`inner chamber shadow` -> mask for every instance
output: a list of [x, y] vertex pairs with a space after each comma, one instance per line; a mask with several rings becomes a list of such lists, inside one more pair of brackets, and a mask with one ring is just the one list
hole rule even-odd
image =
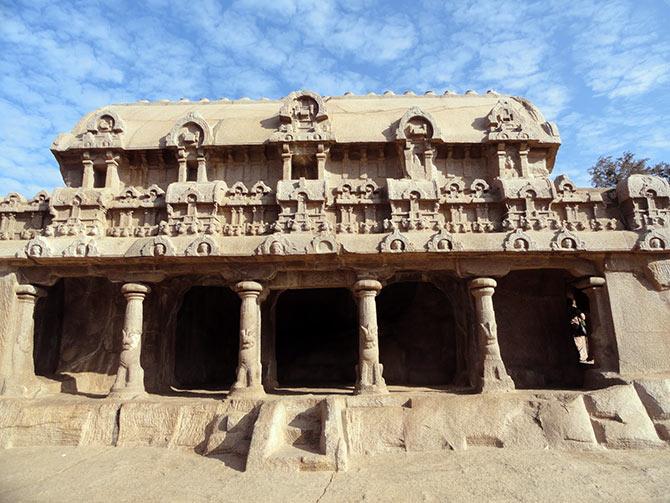
[[389, 285], [382, 289], [377, 299], [379, 334], [380, 360], [384, 367], [383, 372], [387, 384], [392, 385], [419, 386], [445, 386], [453, 384], [457, 367], [457, 346], [452, 306], [445, 294], [431, 283], [421, 282], [400, 282]]
[[230, 289], [225, 287], [197, 286], [186, 292], [177, 318], [175, 347], [174, 380], [176, 387], [182, 390], [220, 390], [229, 388], [233, 383], [238, 362], [240, 301], [239, 296]]
[[357, 363], [358, 347], [356, 323], [356, 307], [351, 291], [341, 288], [332, 289], [310, 289], [285, 291], [278, 298], [276, 310], [276, 353], [278, 382], [280, 387], [332, 387], [353, 386], [356, 377], [355, 368]]

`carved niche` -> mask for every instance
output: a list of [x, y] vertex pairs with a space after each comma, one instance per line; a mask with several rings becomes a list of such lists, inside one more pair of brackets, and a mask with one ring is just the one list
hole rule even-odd
[[328, 233], [323, 233], [314, 237], [306, 249], [307, 254], [338, 254], [341, 248], [341, 244], [337, 240], [335, 235]]
[[650, 227], [665, 227], [670, 226], [670, 183], [661, 177], [638, 174], [634, 174], [618, 183], [616, 191], [618, 200], [628, 227], [632, 230], [638, 230]]
[[540, 230], [550, 228], [557, 228], [557, 219], [550, 206], [554, 198], [551, 183], [548, 179], [538, 178], [534, 179], [498, 179], [497, 182], [500, 186], [502, 196], [506, 205], [507, 214], [502, 223], [504, 229], [513, 229], [518, 228], [526, 230]]
[[451, 175], [447, 177], [446, 182], [440, 190], [441, 195], [439, 201], [444, 220], [444, 228], [450, 232], [460, 233], [467, 232], [493, 232], [497, 227], [494, 214], [498, 201], [485, 179], [474, 179], [467, 188], [463, 178]]
[[411, 107], [400, 119], [395, 136], [399, 146], [405, 177], [415, 180], [434, 180], [436, 170], [433, 160], [436, 154], [436, 145], [443, 142], [440, 131], [434, 118], [428, 113], [416, 107]]
[[156, 185], [152, 185], [148, 188], [127, 187], [120, 193], [116, 195], [110, 204], [107, 213], [108, 224], [107, 235], [114, 237], [122, 237], [133, 236], [142, 237], [154, 235], [158, 232], [158, 225], [165, 217], [165, 192]]
[[49, 243], [43, 236], [38, 236], [29, 240], [26, 244], [22, 252], [17, 252], [17, 257], [28, 257], [32, 258], [51, 257], [53, 253]]
[[439, 198], [436, 181], [430, 180], [387, 179], [388, 200], [391, 206], [391, 217], [384, 222], [385, 231], [397, 229], [403, 231], [411, 230], [438, 229], [443, 226], [443, 218], [439, 211]]
[[[159, 235], [155, 237], [144, 240], [138, 243], [139, 245], [139, 255], [143, 257], [152, 257], [175, 256], [175, 248], [171, 241], [168, 237]], [[134, 247], [129, 250], [130, 256], [136, 256], [137, 254], [132, 252]]]
[[516, 140], [524, 140], [539, 139], [539, 132], [532, 122], [524, 117], [520, 109], [516, 104], [513, 98], [500, 98], [491, 110], [487, 116], [488, 124], [488, 140], [493, 141]]
[[383, 218], [386, 211], [386, 202], [382, 196], [382, 192], [374, 180], [366, 178], [352, 179], [344, 178], [335, 189], [335, 205], [337, 213], [337, 232], [348, 233], [369, 233], [379, 231], [381, 227], [380, 222]]
[[175, 147], [177, 151], [178, 173], [178, 182], [192, 181], [207, 182], [207, 159], [204, 148], [213, 144], [213, 134], [209, 125], [197, 112], [191, 112], [178, 120], [165, 138], [165, 144], [169, 147]]
[[585, 246], [584, 241], [580, 239], [577, 235], [567, 228], [562, 228], [555, 235], [551, 244], [552, 250], [559, 251], [571, 251], [584, 250]]
[[215, 241], [210, 236], [206, 235], [204, 236], [200, 236], [190, 243], [185, 250], [185, 256], [209, 256], [219, 254], [219, 248]]
[[285, 234], [277, 233], [268, 236], [255, 250], [256, 255], [273, 255], [277, 256], [295, 254], [300, 252], [292, 241]]
[[670, 249], [670, 246], [668, 237], [657, 229], [649, 229], [642, 235], [638, 241], [637, 246], [640, 250], [655, 252], [665, 251]]
[[275, 230], [282, 232], [313, 232], [330, 230], [330, 226], [326, 219], [325, 209], [326, 193], [326, 182], [322, 180], [307, 180], [303, 178], [297, 180], [280, 180], [277, 185], [276, 201], [280, 208]]
[[325, 104], [321, 96], [316, 93], [307, 90], [290, 93], [283, 101], [282, 107], [279, 111], [279, 127], [271, 136], [270, 141], [291, 143], [292, 142], [317, 141], [330, 141], [334, 140], [328, 115]]
[[0, 240], [26, 239], [31, 239], [41, 234], [43, 229], [51, 215], [48, 213], [49, 203], [49, 195], [46, 191], [41, 191], [29, 201], [19, 194], [13, 192], [8, 194], [4, 199], [0, 200]]
[[89, 238], [80, 238], [69, 245], [63, 252], [63, 257], [96, 257], [100, 256], [96, 240]]
[[224, 234], [233, 236], [240, 235], [258, 235], [266, 233], [270, 228], [270, 224], [276, 217], [276, 210], [271, 188], [262, 181], [258, 181], [249, 189], [241, 182], [234, 183], [227, 191], [227, 196], [224, 206], [224, 216], [226, 222], [223, 227]]
[[107, 211], [112, 199], [110, 191], [89, 190], [78, 188], [60, 188], [55, 190], [50, 201], [49, 210], [53, 217], [51, 223], [45, 230], [45, 235], [51, 236], [80, 235], [101, 236], [105, 234], [107, 226]]
[[225, 204], [228, 187], [224, 181], [202, 183], [192, 182], [173, 183], [169, 185], [165, 196], [167, 213], [167, 220], [159, 223], [159, 232], [168, 235], [196, 234], [202, 232], [209, 234], [215, 234], [221, 232], [223, 225], [223, 219], [220, 213], [220, 208]]
[[89, 120], [86, 125], [86, 132], [78, 136], [76, 146], [80, 148], [93, 149], [123, 148], [122, 137], [124, 130], [124, 125], [122, 120], [114, 110], [109, 109], [105, 109], [95, 113]]
[[392, 232], [386, 235], [381, 242], [379, 248], [381, 253], [396, 253], [411, 252], [415, 250], [413, 243], [404, 235], [396, 229]]
[[446, 229], [442, 229], [431, 237], [427, 243], [426, 248], [429, 252], [440, 252], [463, 251], [463, 245], [458, 241]]
[[537, 245], [531, 237], [521, 229], [517, 228], [515, 231], [508, 233], [503, 242], [503, 247], [505, 251], [522, 252], [529, 251], [537, 249]]

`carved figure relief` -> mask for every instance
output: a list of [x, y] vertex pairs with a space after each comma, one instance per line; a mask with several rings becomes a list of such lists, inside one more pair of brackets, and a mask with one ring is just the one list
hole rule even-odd
[[423, 179], [432, 180], [435, 175], [435, 167], [433, 162], [436, 144], [442, 142], [441, 134], [433, 117], [429, 114], [414, 106], [408, 110], [400, 120], [396, 132], [396, 138], [401, 150], [405, 177], [412, 179]]
[[299, 253], [296, 247], [286, 235], [278, 234], [274, 234], [267, 237], [256, 249], [256, 255], [285, 255]]
[[430, 252], [443, 252], [460, 251], [463, 249], [463, 245], [459, 242], [455, 240], [453, 236], [447, 231], [443, 229], [431, 237], [426, 246], [426, 249]]
[[276, 132], [272, 134], [270, 140], [284, 142], [307, 141], [329, 141], [334, 140], [325, 103], [319, 94], [309, 91], [300, 91], [289, 94], [285, 99], [279, 113], [280, 124]]
[[95, 239], [86, 238], [82, 238], [69, 245], [63, 252], [63, 257], [96, 257], [100, 255], [98, 249]]
[[508, 251], [523, 252], [538, 249], [532, 238], [521, 229], [518, 228], [514, 231], [509, 233], [503, 241], [503, 246], [504, 250]]
[[17, 257], [21, 255], [33, 258], [37, 258], [48, 257], [52, 256], [52, 250], [50, 245], [48, 241], [44, 238], [40, 236], [37, 236], [26, 243], [23, 253], [17, 253]]
[[219, 253], [219, 249], [215, 241], [209, 236], [200, 236], [190, 243], [187, 247], [185, 251], [185, 256], [206, 256], [215, 255]]
[[584, 242], [574, 233], [566, 228], [562, 228], [555, 236], [551, 244], [552, 250], [563, 251], [569, 251], [584, 250], [585, 248]]
[[122, 134], [124, 131], [124, 126], [123, 122], [117, 113], [113, 110], [109, 109], [105, 109], [94, 114], [87, 123], [86, 128], [86, 132], [78, 136], [77, 141], [77, 145], [84, 148], [98, 149], [107, 148], [122, 148]]
[[165, 236], [158, 236], [145, 240], [144, 240], [140, 247], [139, 256], [152, 257], [175, 256], [175, 249], [170, 239]]
[[637, 245], [640, 250], [656, 252], [662, 251], [670, 249], [668, 237], [657, 229], [649, 229], [646, 233], [641, 236]]
[[410, 252], [415, 250], [413, 243], [405, 236], [396, 230], [384, 237], [380, 244], [380, 251], [383, 253], [395, 253]]
[[489, 124], [489, 130], [488, 137], [489, 141], [520, 140], [525, 140], [539, 138], [539, 133], [529, 120], [526, 119], [520, 109], [515, 102], [513, 98], [501, 98], [491, 110], [487, 117]]

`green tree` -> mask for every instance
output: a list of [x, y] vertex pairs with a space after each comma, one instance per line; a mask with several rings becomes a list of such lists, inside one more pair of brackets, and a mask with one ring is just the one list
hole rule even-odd
[[648, 174], [662, 177], [670, 181], [670, 164], [666, 162], [661, 162], [654, 165], [649, 164], [649, 159], [636, 159], [635, 155], [631, 152], [626, 151], [619, 157], [614, 160], [611, 156], [601, 157], [597, 160], [596, 164], [589, 169], [592, 183], [594, 187], [600, 187], [604, 188], [613, 187], [621, 180], [633, 174]]

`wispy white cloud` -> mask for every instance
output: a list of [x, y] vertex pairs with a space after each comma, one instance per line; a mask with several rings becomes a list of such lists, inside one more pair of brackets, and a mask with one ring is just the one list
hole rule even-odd
[[325, 95], [386, 90], [478, 89], [494, 88], [501, 92], [526, 96], [538, 105], [548, 119], [558, 121], [564, 141], [555, 172], [567, 171], [581, 183], [587, 183], [586, 170], [598, 155], [629, 147], [653, 158], [670, 157], [670, 148], [662, 119], [670, 109], [670, 37], [661, 20], [670, 17], [669, 4], [618, 0], [605, 5], [587, 0], [568, 4], [561, 0], [441, 2], [426, 0], [416, 3], [383, 2], [379, 0], [242, 0], [230, 2], [204, 0], [196, 5], [165, 0], [72, 3], [18, 0], [0, 5], [0, 44], [2, 63], [0, 70], [0, 192], [17, 189], [31, 194], [39, 184], [48, 187], [60, 184], [60, 174], [48, 149], [55, 135], [72, 127], [86, 112], [109, 103], [161, 98], [280, 97], [297, 88], [311, 88]]

